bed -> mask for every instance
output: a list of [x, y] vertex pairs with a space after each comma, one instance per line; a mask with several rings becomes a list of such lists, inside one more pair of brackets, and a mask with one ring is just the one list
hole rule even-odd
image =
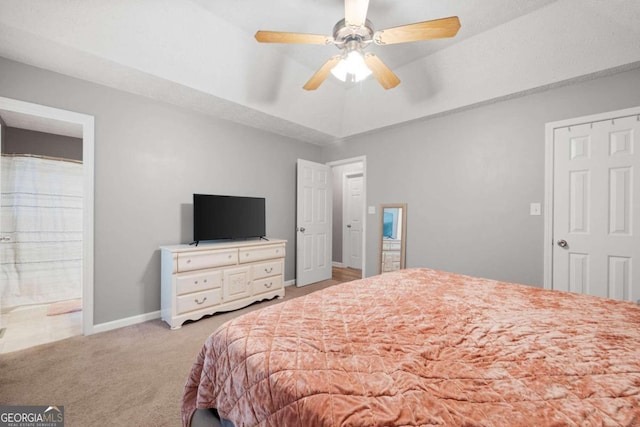
[[341, 284], [240, 316], [222, 325], [204, 343], [185, 385], [182, 404], [183, 425], [188, 426], [196, 409], [215, 408], [221, 419], [238, 427], [247, 426], [423, 426], [442, 425], [493, 426], [562, 426], [583, 425], [640, 426], [640, 306], [630, 303], [424, 269], [410, 269]]

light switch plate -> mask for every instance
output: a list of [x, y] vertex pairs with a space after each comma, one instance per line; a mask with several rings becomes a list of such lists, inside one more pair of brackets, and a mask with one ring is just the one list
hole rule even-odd
[[376, 213], [376, 209], [375, 206], [368, 206], [368, 214], [374, 214]]
[[531, 203], [530, 206], [530, 215], [534, 216], [538, 216], [541, 215], [541, 204], [539, 203]]

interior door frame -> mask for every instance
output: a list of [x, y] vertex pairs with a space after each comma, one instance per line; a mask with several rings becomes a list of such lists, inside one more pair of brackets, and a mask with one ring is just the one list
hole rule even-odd
[[554, 248], [553, 233], [553, 215], [554, 209], [553, 205], [554, 193], [553, 195], [554, 181], [553, 169], [554, 165], [554, 135], [556, 129], [604, 121], [614, 120], [619, 118], [637, 116], [640, 121], [640, 106], [568, 119], [559, 121], [546, 123], [545, 128], [545, 189], [544, 230], [544, 267], [543, 284], [545, 289], [553, 289], [553, 252]]
[[[362, 262], [361, 269], [363, 278], [365, 277], [366, 265], [366, 254], [367, 216], [366, 210], [363, 209], [367, 207], [367, 169], [366, 156], [361, 156], [328, 162], [329, 163], [325, 163], [333, 169], [335, 166], [343, 166], [348, 164], [361, 163], [362, 165], [363, 187], [363, 200], [362, 202], [363, 206], [362, 231]], [[344, 215], [342, 211], [340, 215]], [[344, 260], [344, 252], [343, 254], [343, 262]], [[344, 204], [343, 209], [344, 211]]]
[[66, 122], [82, 126], [83, 156], [83, 245], [82, 252], [83, 256], [82, 267], [82, 335], [89, 335], [94, 333], [93, 317], [94, 307], [94, 182], [95, 136], [94, 116], [4, 97], [0, 97], [0, 112], [7, 111], [45, 119]]
[[[0, 342], [1, 344], [4, 340], [4, 335], [5, 329], [2, 325], [2, 296], [0, 293]], [[0, 114], [0, 153], [2, 152], [2, 148], [4, 139], [4, 134], [5, 130], [4, 129], [6, 126]], [[2, 187], [2, 176], [1, 171], [2, 173], [1, 162], [0, 165], [0, 191]], [[2, 234], [2, 229], [0, 229], [0, 238], [5, 238]], [[0, 350], [3, 345], [0, 344]], [[1, 221], [1, 214], [0, 219]]]

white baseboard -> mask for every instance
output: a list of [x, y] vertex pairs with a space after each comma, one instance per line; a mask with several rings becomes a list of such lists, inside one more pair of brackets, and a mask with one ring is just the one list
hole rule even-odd
[[344, 268], [345, 267], [343, 263], [334, 261], [333, 260], [332, 265], [333, 267], [342, 268]]
[[97, 333], [104, 332], [117, 329], [124, 327], [133, 325], [160, 318], [162, 313], [158, 310], [158, 311], [151, 312], [126, 318], [116, 320], [95, 325], [93, 327], [92, 333]]
[[[160, 318], [161, 316], [161, 311], [156, 311], [134, 316], [94, 325], [91, 333], [99, 333], [117, 329], [124, 327], [133, 325]], [[295, 286], [295, 279], [284, 282], [285, 287]]]

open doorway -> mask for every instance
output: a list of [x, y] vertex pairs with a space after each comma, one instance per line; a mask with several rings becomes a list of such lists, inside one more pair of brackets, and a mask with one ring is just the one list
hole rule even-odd
[[[0, 223], [0, 232], [3, 255], [2, 290], [6, 291], [11, 281], [16, 282], [14, 262], [6, 254], [16, 250], [17, 245], [25, 246], [30, 254], [37, 253], [33, 261], [27, 261], [21, 266], [19, 278], [27, 281], [25, 288], [5, 294], [5, 301], [0, 300], [0, 328], [5, 329], [0, 338], [0, 352], [12, 351], [64, 338], [70, 334], [91, 334], [93, 330], [93, 195], [94, 141], [93, 117], [81, 114], [0, 97], [0, 112], [3, 140], [12, 145], [7, 152], [14, 153], [3, 157], [2, 175], [7, 179], [3, 180], [3, 203], [24, 207], [32, 213], [34, 209], [66, 211], [48, 225], [70, 222], [75, 224], [74, 228], [76, 243], [58, 243], [52, 236], [61, 232], [57, 227], [46, 227], [45, 236], [38, 237], [35, 243], [11, 227], [13, 213], [4, 208]], [[65, 177], [57, 187], [69, 185], [62, 193], [63, 202], [51, 202], [54, 191], [44, 190], [46, 201], [42, 202], [42, 197], [27, 189], [6, 194], [14, 172], [16, 158], [21, 165], [38, 171], [29, 174], [29, 181], [42, 181], [45, 188], [52, 185], [51, 173], [64, 170]], [[78, 289], [70, 291], [73, 287], [59, 288], [50, 295], [39, 295], [35, 289], [40, 277], [51, 278], [59, 283], [69, 280], [77, 271]], [[61, 151], [50, 151], [53, 147], [46, 147], [42, 152], [25, 153], [34, 149], [16, 149], [16, 143], [37, 140], [42, 137], [47, 141], [72, 141]], [[38, 270], [47, 268], [51, 263], [43, 249], [49, 245], [65, 246], [59, 251], [66, 254], [52, 271], [41, 274]], [[37, 222], [54, 217], [38, 214]], [[23, 177], [13, 181], [22, 186]], [[69, 149], [75, 140], [79, 147]], [[67, 270], [75, 271], [70, 276], [65, 274]], [[42, 304], [50, 300], [59, 304]], [[18, 330], [25, 324], [29, 329]]]
[[343, 279], [348, 279], [352, 280], [364, 277], [366, 261], [365, 257], [366, 221], [365, 209], [366, 203], [366, 159], [364, 156], [327, 163], [332, 169], [333, 191], [333, 207], [332, 252], [333, 274]]

